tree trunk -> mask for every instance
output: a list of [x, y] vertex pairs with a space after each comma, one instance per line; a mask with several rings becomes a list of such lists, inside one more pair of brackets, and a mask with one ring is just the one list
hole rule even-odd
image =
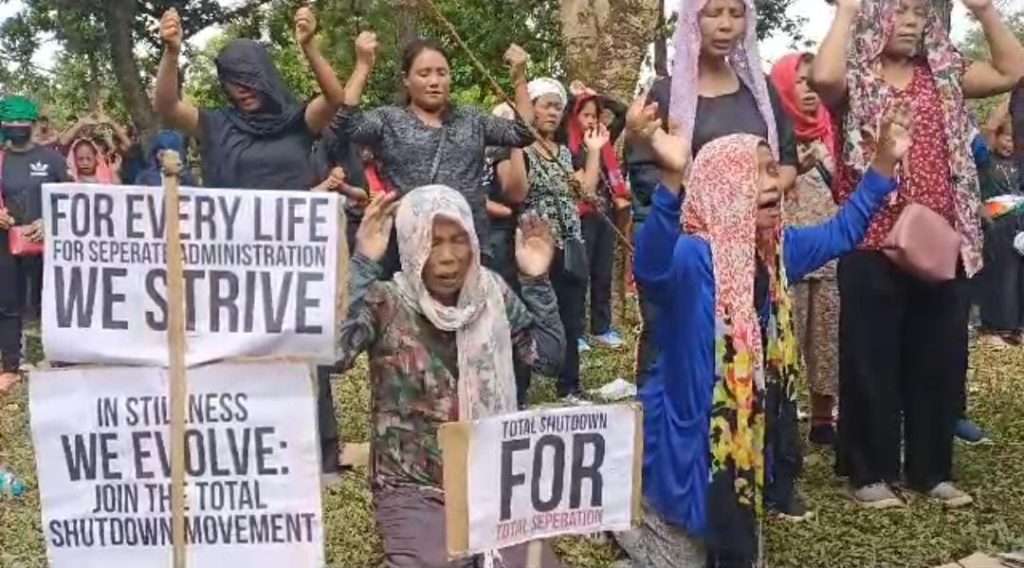
[[104, 20], [109, 44], [112, 67], [120, 90], [123, 94], [125, 105], [138, 132], [146, 136], [154, 133], [157, 127], [157, 121], [139, 73], [139, 69], [134, 53], [133, 25], [137, 9], [137, 3], [132, 0], [109, 0], [104, 3], [105, 16]]
[[667, 40], [664, 0], [658, 0], [657, 29], [654, 46], [654, 69], [657, 76], [663, 77], [668, 75]]
[[655, 27], [658, 20], [659, 0], [561, 0], [561, 14], [562, 32], [567, 54], [566, 66], [569, 80], [580, 80], [597, 91], [614, 96], [622, 100], [628, 100], [632, 97], [639, 75], [640, 67], [647, 53], [648, 47], [655, 36]]

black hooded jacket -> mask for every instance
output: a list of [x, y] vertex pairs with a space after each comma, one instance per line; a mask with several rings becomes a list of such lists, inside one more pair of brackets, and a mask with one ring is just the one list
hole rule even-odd
[[318, 177], [313, 154], [314, 134], [309, 132], [305, 119], [305, 106], [298, 103], [288, 89], [265, 47], [253, 40], [235, 39], [223, 48], [215, 61], [222, 86], [231, 83], [247, 86], [261, 95], [263, 105], [259, 112], [245, 113], [233, 106], [219, 109], [200, 110], [201, 150], [204, 184], [208, 187], [301, 190], [306, 190], [317, 184]]

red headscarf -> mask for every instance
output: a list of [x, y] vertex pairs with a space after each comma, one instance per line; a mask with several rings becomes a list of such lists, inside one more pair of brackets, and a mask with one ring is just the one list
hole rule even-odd
[[[601, 159], [603, 167], [607, 175], [613, 197], [627, 198], [630, 196], [612, 140], [601, 149]], [[567, 125], [568, 145], [571, 152], [575, 155], [582, 149], [585, 134], [578, 115], [589, 101], [599, 102], [596, 95], [582, 95], [577, 98]]]
[[819, 105], [817, 112], [814, 116], [805, 114], [801, 109], [796, 93], [796, 85], [798, 78], [798, 72], [800, 65], [810, 57], [807, 53], [792, 53], [779, 60], [774, 66], [771, 73], [771, 79], [780, 97], [783, 108], [794, 124], [794, 128], [797, 139], [801, 142], [823, 141], [835, 157], [837, 149], [836, 139], [830, 114], [823, 104]]

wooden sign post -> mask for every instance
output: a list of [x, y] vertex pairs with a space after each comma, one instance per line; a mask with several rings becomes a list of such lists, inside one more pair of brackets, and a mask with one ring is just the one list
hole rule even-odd
[[185, 519], [184, 515], [185, 497], [185, 420], [187, 393], [185, 358], [185, 311], [183, 261], [181, 246], [179, 198], [179, 178], [182, 165], [178, 152], [165, 150], [162, 160], [165, 213], [166, 217], [165, 232], [167, 249], [168, 337], [168, 370], [170, 389], [171, 486], [173, 568], [186, 568]]

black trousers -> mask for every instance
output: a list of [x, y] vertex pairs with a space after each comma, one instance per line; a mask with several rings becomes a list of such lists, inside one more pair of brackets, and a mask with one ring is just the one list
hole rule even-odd
[[604, 217], [596, 213], [581, 218], [582, 233], [590, 266], [590, 330], [593, 335], [601, 335], [610, 331], [612, 323], [611, 295], [615, 258], [615, 232]]
[[985, 267], [979, 276], [979, 300], [982, 327], [987, 331], [1011, 333], [1019, 331], [1024, 327], [1024, 259], [1013, 247], [1013, 241], [1016, 235], [1024, 226], [1024, 219], [1015, 215], [995, 220], [985, 231], [984, 250]]
[[[636, 375], [635, 379], [638, 387], [642, 385], [646, 376], [655, 364], [658, 354], [657, 344], [655, 338], [655, 325], [657, 313], [656, 307], [645, 294], [643, 286], [637, 281], [637, 291], [640, 308], [641, 328], [638, 339], [637, 352]], [[642, 224], [634, 228], [634, 247], [636, 247], [636, 235], [640, 233]]]
[[19, 369], [22, 357], [22, 337], [23, 319], [25, 314], [26, 302], [31, 295], [38, 305], [38, 293], [42, 289], [32, 283], [41, 283], [42, 267], [41, 257], [15, 257], [10, 254], [7, 231], [0, 231], [0, 372], [13, 372]]
[[[853, 486], [860, 487], [878, 482], [897, 482], [903, 473], [910, 488], [925, 491], [952, 477], [953, 430], [958, 417], [967, 366], [967, 343], [968, 297], [967, 282], [962, 276], [948, 283], [929, 285], [897, 269], [881, 252], [857, 251], [840, 260], [838, 273], [841, 304], [840, 327], [840, 408], [837, 472], [848, 475]], [[905, 450], [905, 461], [901, 465], [901, 441]]]
[[550, 272], [550, 279], [558, 300], [560, 316], [565, 331], [566, 349], [562, 370], [558, 378], [557, 392], [560, 397], [579, 393], [581, 389], [580, 380], [580, 360], [578, 348], [578, 340], [583, 335], [588, 281], [581, 280], [564, 270], [564, 252], [557, 250]]
[[340, 469], [339, 444], [340, 439], [331, 387], [330, 378], [334, 368], [330, 366], [317, 366], [317, 393], [318, 425], [321, 447], [322, 469], [323, 473], [335, 473]]
[[[520, 287], [518, 267], [515, 257], [515, 226], [492, 225], [488, 237], [490, 245], [491, 256], [484, 256], [484, 264], [489, 268], [499, 274], [516, 294], [520, 294]], [[528, 403], [528, 391], [532, 381], [532, 370], [529, 365], [523, 363], [516, 358], [513, 362], [517, 389], [517, 402], [521, 408], [525, 408]]]

